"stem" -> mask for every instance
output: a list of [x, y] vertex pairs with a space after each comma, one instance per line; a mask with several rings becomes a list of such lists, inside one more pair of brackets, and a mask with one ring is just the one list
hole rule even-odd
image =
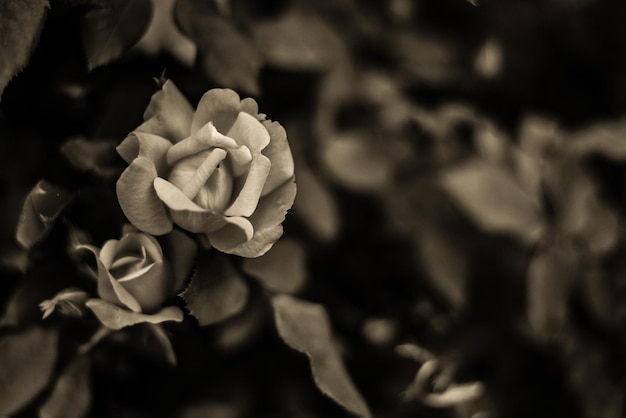
[[89, 341], [88, 341], [83, 344], [78, 348], [77, 353], [79, 356], [88, 353], [96, 345], [103, 339], [111, 333], [110, 329], [102, 325], [92, 336]]

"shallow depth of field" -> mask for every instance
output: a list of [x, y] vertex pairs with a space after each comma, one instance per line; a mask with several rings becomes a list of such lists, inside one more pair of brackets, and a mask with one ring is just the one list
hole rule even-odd
[[[0, 11], [0, 416], [52, 418], [110, 417], [241, 418], [284, 417], [513, 418], [520, 417], [619, 418], [626, 414], [626, 3], [616, 0], [48, 0], [1, 0]], [[199, 246], [184, 288], [166, 301], [185, 317], [156, 325], [145, 321], [105, 333], [94, 312], [72, 299], [53, 299], [66, 288], [95, 293], [93, 259], [75, 250], [85, 243], [98, 247], [119, 236], [127, 220], [116, 195], [116, 182], [128, 165], [115, 149], [142, 122], [147, 105], [169, 79], [194, 108], [208, 89], [228, 88], [256, 100], [260, 112], [285, 127], [295, 167], [296, 198], [283, 223], [284, 234], [265, 255], [253, 259], [215, 251], [205, 239], [183, 232]], [[186, 258], [164, 244], [165, 256]]]

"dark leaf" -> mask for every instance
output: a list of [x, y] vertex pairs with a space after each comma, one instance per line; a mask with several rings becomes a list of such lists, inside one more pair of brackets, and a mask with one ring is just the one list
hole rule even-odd
[[91, 10], [86, 13], [83, 20], [83, 40], [86, 52], [89, 70], [109, 63], [119, 58], [129, 49], [138, 42], [148, 27], [152, 16], [152, 4], [150, 0], [112, 0], [109, 7]]
[[160, 0], [154, 3], [154, 16], [146, 32], [137, 44], [136, 48], [148, 55], [155, 56], [164, 51], [168, 53], [182, 63], [190, 67], [194, 64], [197, 51], [196, 45], [188, 38], [181, 33], [174, 20], [174, 9], [176, 0]]
[[206, 75], [220, 86], [243, 90], [251, 94], [258, 94], [259, 88], [257, 79], [262, 63], [261, 57], [250, 39], [230, 20], [218, 14], [216, 10], [205, 2], [198, 0], [179, 0], [176, 9], [176, 17], [182, 29], [197, 45], [199, 56], [199, 65]]
[[543, 227], [542, 213], [538, 202], [521, 188], [513, 176], [501, 168], [483, 163], [477, 160], [472, 160], [448, 171], [441, 177], [441, 185], [448, 194], [478, 226], [491, 233], [506, 233], [511, 234], [525, 243], [534, 243], [541, 235]]
[[454, 309], [461, 309], [466, 303], [466, 289], [465, 285], [467, 278], [467, 257], [455, 244], [452, 238], [446, 235], [443, 230], [425, 224], [417, 228], [415, 236], [418, 258], [435, 288], [443, 294]]
[[266, 289], [279, 292], [290, 293], [295, 293], [302, 287], [306, 280], [306, 266], [305, 251], [301, 244], [295, 240], [287, 238], [283, 238], [276, 243], [269, 252], [262, 256], [257, 258], [248, 258], [243, 261], [243, 270], [258, 280]]
[[186, 302], [190, 312], [202, 327], [220, 322], [238, 313], [244, 308], [248, 298], [249, 289], [247, 285], [227, 259], [219, 255], [209, 256], [205, 254], [198, 262], [197, 269], [188, 287], [181, 295]]
[[25, 248], [28, 249], [45, 237], [53, 225], [55, 221], [65, 206], [69, 203], [71, 196], [69, 192], [43, 180], [34, 187], [26, 198], [18, 224], [16, 237], [18, 242]]
[[287, 295], [279, 295], [272, 298], [272, 304], [274, 309], [276, 326], [280, 336], [290, 347], [307, 355], [310, 361], [314, 380], [317, 386], [324, 394], [355, 415], [366, 418], [371, 416], [368, 407], [349, 376], [333, 340], [329, 319], [324, 306], [299, 300]]
[[383, 189], [390, 183], [393, 167], [391, 161], [375, 151], [369, 144], [366, 136], [358, 133], [351, 133], [338, 135], [324, 142], [322, 157], [326, 169], [340, 184], [357, 191], [374, 191]]
[[540, 338], [551, 337], [562, 332], [567, 324], [569, 312], [568, 304], [570, 299], [576, 272], [576, 261], [572, 253], [553, 247], [538, 250], [531, 261], [527, 271], [527, 316], [532, 332]]
[[0, 414], [9, 415], [17, 411], [36, 396], [47, 384], [54, 369], [57, 357], [57, 343], [58, 337], [55, 332], [37, 327], [34, 327], [18, 333], [7, 335], [0, 340], [0, 389]]
[[77, 137], [69, 140], [61, 146], [61, 152], [65, 157], [76, 169], [87, 172], [91, 172], [96, 175], [102, 177], [112, 177], [120, 173], [121, 170], [115, 166], [115, 162], [120, 159], [115, 150], [116, 143], [112, 141], [100, 140], [94, 141], [90, 141], [82, 137]]
[[331, 241], [337, 236], [340, 224], [340, 219], [339, 212], [333, 194], [329, 191], [327, 186], [311, 172], [311, 170], [301, 164], [298, 164], [296, 175], [298, 187], [298, 193], [293, 207], [294, 211], [305, 223], [312, 232], [319, 238], [325, 241]]
[[37, 43], [49, 4], [47, 0], [23, 0], [19, 1], [0, 1], [0, 63], [0, 95], [13, 76], [17, 74], [27, 63], [34, 48]]
[[334, 65], [339, 55], [339, 37], [326, 25], [324, 21], [314, 15], [296, 11], [283, 14], [279, 19], [260, 23], [254, 28], [254, 39], [266, 62], [270, 65], [287, 70], [320, 71], [326, 70]]
[[39, 418], [81, 418], [86, 416], [89, 410], [91, 403], [91, 369], [88, 356], [79, 356], [66, 368], [57, 381], [51, 394], [39, 411]]

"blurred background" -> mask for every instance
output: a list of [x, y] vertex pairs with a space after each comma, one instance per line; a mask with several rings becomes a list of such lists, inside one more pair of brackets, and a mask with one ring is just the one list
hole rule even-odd
[[[170, 328], [180, 365], [174, 370], [163, 365], [140, 329], [103, 343], [94, 356], [89, 387], [90, 408], [84, 417], [333, 417], [352, 416], [316, 389], [306, 357], [286, 347], [273, 328], [267, 292], [285, 292], [325, 307], [336, 343], [351, 379], [375, 417], [624, 417], [626, 308], [626, 183], [626, 3], [618, 0], [213, 0], [50, 0], [27, 66], [7, 84], [0, 101], [0, 235], [2, 332], [41, 321], [37, 304], [67, 286], [76, 272], [64, 251], [65, 236], [57, 225], [36, 252], [26, 255], [14, 238], [24, 199], [40, 178], [83, 195], [66, 217], [72, 225], [88, 229], [97, 243], [117, 236], [124, 219], [115, 199], [114, 182], [125, 165], [113, 149], [140, 121], [159, 80], [172, 79], [194, 106], [207, 89], [226, 86], [257, 100], [260, 111], [286, 128], [295, 161], [298, 196], [286, 220], [282, 244], [267, 254], [287, 264], [282, 276], [274, 271], [265, 276], [245, 262], [235, 261], [250, 285], [250, 296], [239, 312], [225, 322], [201, 329], [190, 320]], [[39, 396], [17, 416], [35, 416], [45, 396]], [[85, 334], [82, 325], [62, 325], [68, 339]]]

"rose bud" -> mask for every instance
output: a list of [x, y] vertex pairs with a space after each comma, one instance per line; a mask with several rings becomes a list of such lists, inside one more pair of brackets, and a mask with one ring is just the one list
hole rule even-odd
[[234, 91], [227, 89], [213, 89], [204, 94], [195, 111], [172, 82], [168, 80], [152, 98], [144, 115], [144, 122], [119, 145], [117, 150], [129, 165], [117, 181], [117, 193], [121, 208], [131, 223], [144, 232], [156, 235], [168, 234], [174, 223], [191, 232], [204, 234], [213, 247], [223, 252], [248, 257], [257, 257], [267, 252], [283, 233], [282, 221], [295, 200], [294, 164], [285, 131], [279, 123], [266, 120], [264, 114], [259, 114], [256, 102], [250, 98], [241, 100]]
[[190, 272], [196, 252], [196, 246], [191, 239], [179, 231], [173, 231], [168, 237], [172, 251], [170, 262], [166, 261], [161, 245], [154, 237], [127, 226], [120, 240], [107, 240], [101, 248], [85, 245], [79, 247], [90, 250], [95, 256], [97, 267], [97, 290], [99, 299], [89, 299], [86, 304], [107, 327], [115, 329], [141, 322], [149, 322], [156, 323], [169, 320], [181, 321], [184, 315], [179, 308], [174, 306], [163, 308], [164, 302], [181, 290]]

